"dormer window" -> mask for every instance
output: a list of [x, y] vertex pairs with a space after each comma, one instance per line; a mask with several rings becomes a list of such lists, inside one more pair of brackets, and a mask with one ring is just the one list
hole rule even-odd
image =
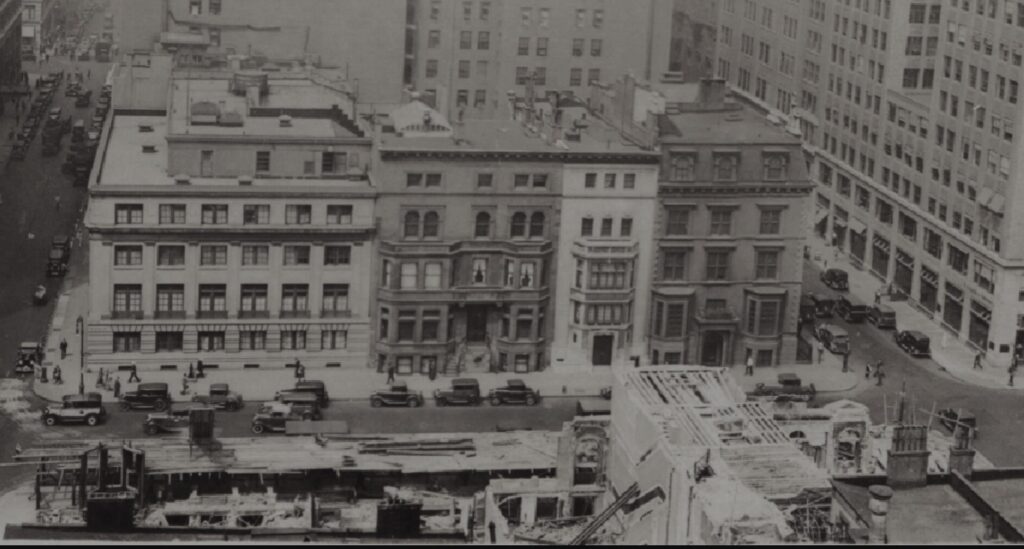
[[669, 174], [672, 181], [695, 181], [695, 175], [696, 155], [692, 153], [672, 153], [670, 156]]
[[728, 152], [722, 152], [718, 153], [714, 153], [714, 179], [717, 181], [736, 181], [739, 162], [739, 157], [738, 153]]
[[783, 180], [787, 177], [788, 163], [789, 159], [787, 154], [783, 153], [766, 153], [764, 156], [764, 179], [770, 181], [776, 181]]

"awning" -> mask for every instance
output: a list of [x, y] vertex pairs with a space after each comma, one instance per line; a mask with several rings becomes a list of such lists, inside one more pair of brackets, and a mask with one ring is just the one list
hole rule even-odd
[[111, 325], [110, 328], [113, 333], [127, 333], [140, 332], [142, 328], [139, 324], [130, 324], [128, 325]]
[[874, 238], [873, 242], [875, 246], [887, 252], [890, 250], [890, 243], [884, 238], [880, 236], [876, 235]]
[[755, 286], [746, 288], [748, 292], [756, 295], [767, 296], [782, 296], [787, 294], [787, 290], [785, 288], [774, 286], [769, 286], [761, 287]]
[[1005, 200], [1004, 196], [1002, 194], [996, 193], [988, 204], [987, 206], [991, 211], [1002, 214], [1004, 206]]
[[914, 258], [912, 254], [903, 250], [904, 249], [897, 248], [896, 257], [898, 262], [904, 265], [908, 266], [913, 267], [914, 263]]
[[828, 209], [824, 208], [817, 208], [815, 215], [815, 224], [819, 225], [823, 223], [828, 219], [829, 213]]
[[926, 268], [923, 268], [921, 274], [921, 279], [933, 285], [937, 285], [938, 281], [938, 277], [937, 274]]
[[155, 331], [159, 333], [176, 332], [184, 332], [190, 327], [185, 325], [163, 324], [158, 324], [153, 326]]
[[850, 223], [849, 227], [851, 231], [855, 233], [862, 234], [866, 232], [867, 228], [865, 224], [855, 218], [850, 220]]

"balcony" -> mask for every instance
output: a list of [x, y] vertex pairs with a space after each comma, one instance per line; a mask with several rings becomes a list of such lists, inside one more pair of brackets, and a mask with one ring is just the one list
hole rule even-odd
[[306, 310], [296, 310], [292, 311], [280, 311], [280, 318], [285, 319], [289, 319], [310, 318], [310, 311]]
[[112, 311], [111, 316], [112, 319], [120, 320], [131, 319], [140, 320], [144, 318], [144, 313], [141, 311]]
[[321, 318], [351, 318], [353, 313], [349, 310], [321, 310]]
[[242, 310], [238, 312], [238, 317], [241, 319], [266, 319], [270, 317], [270, 313], [269, 310]]
[[196, 316], [199, 319], [227, 319], [228, 317], [227, 310], [223, 311], [197, 311]]
[[699, 308], [696, 315], [696, 319], [699, 323], [706, 324], [736, 324], [740, 321], [738, 316], [730, 307], [719, 307], [715, 308]]

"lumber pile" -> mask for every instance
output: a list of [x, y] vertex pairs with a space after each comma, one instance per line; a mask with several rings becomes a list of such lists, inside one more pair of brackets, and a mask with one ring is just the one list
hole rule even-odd
[[359, 445], [358, 452], [362, 454], [419, 456], [438, 455], [449, 455], [459, 453], [475, 453], [476, 447], [473, 438], [460, 438], [457, 439], [419, 440], [399, 441], [365, 442]]

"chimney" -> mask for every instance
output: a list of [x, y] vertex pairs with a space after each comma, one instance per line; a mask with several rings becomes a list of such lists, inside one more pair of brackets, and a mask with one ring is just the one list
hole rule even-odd
[[726, 80], [719, 78], [706, 78], [701, 80], [699, 91], [699, 101], [705, 108], [718, 109], [725, 107], [726, 85]]
[[893, 430], [893, 436], [892, 445], [888, 453], [886, 468], [888, 480], [887, 484], [895, 488], [918, 487], [926, 485], [929, 453], [927, 446], [927, 428], [923, 426], [896, 426]]
[[869, 488], [870, 499], [869, 506], [871, 523], [869, 527], [868, 542], [872, 545], [881, 545], [887, 543], [887, 517], [889, 509], [889, 502], [893, 495], [893, 491], [890, 487], [883, 485], [874, 485]]
[[954, 439], [949, 451], [948, 466], [949, 473], [957, 472], [967, 479], [971, 479], [973, 472], [973, 464], [976, 451], [973, 449], [973, 429], [962, 425], [957, 425], [954, 434]]

